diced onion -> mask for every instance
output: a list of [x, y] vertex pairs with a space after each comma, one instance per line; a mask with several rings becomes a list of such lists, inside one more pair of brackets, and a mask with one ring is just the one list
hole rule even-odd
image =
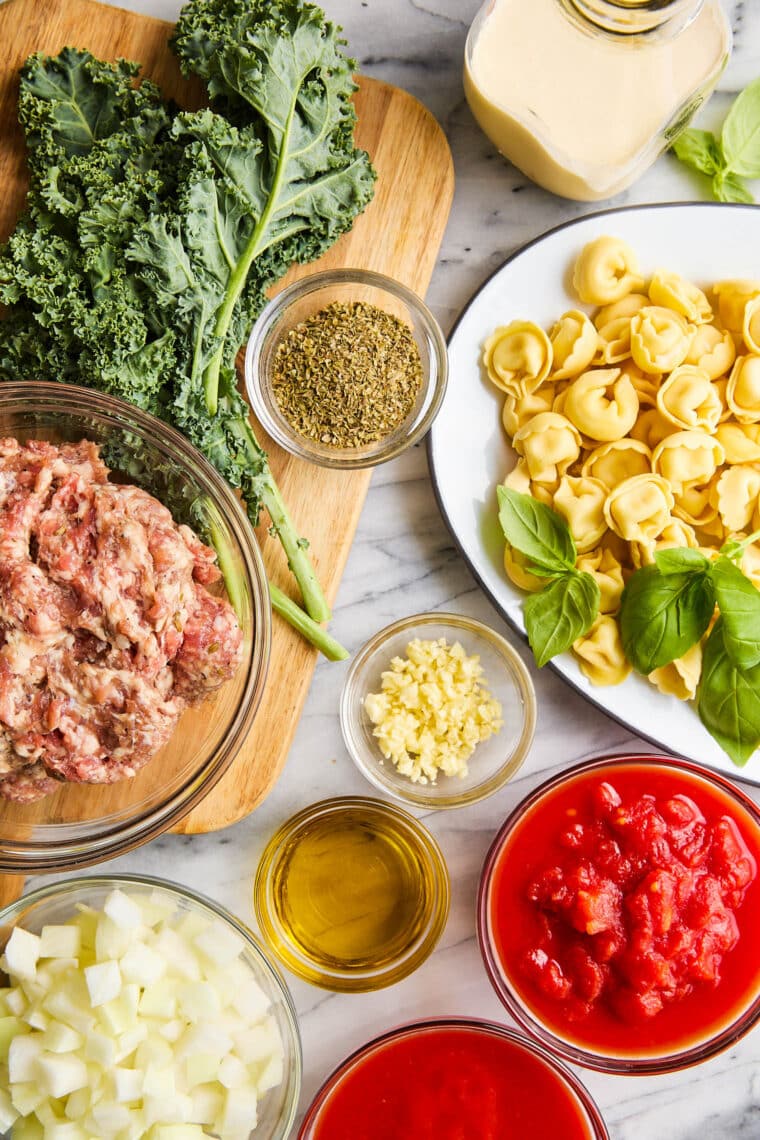
[[246, 1140], [256, 1125], [258, 1100], [283, 1079], [283, 1044], [267, 998], [242, 961], [243, 941], [218, 921], [174, 908], [159, 893], [142, 898], [117, 890], [108, 896], [100, 912], [85, 907], [66, 924], [44, 926], [40, 936], [15, 927], [0, 963], [10, 978], [10, 987], [0, 991], [0, 1132], [10, 1131], [13, 1140], [190, 1140]]

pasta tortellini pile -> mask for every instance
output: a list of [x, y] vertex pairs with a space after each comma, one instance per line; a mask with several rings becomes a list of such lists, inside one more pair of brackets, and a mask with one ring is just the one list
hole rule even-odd
[[[562, 314], [549, 332], [524, 319], [496, 329], [484, 346], [483, 362], [490, 380], [506, 394], [501, 420], [519, 459], [503, 483], [549, 505], [566, 519], [578, 549], [578, 568], [593, 575], [601, 589], [600, 613], [590, 631], [572, 645], [582, 671], [595, 685], [619, 684], [630, 672], [615, 619], [625, 581], [635, 569], [653, 562], [656, 551], [671, 547], [692, 547], [712, 556], [728, 539], [760, 530], [760, 280], [723, 280], [707, 293], [671, 270], [657, 269], [648, 281], [641, 275], [635, 251], [621, 239], [604, 235], [584, 246], [574, 267], [573, 286], [582, 304], [596, 307], [592, 315], [576, 308]], [[694, 697], [702, 663], [699, 644], [683, 658], [649, 675], [660, 691], [686, 699]], [[507, 545], [504, 561], [506, 573], [522, 590], [535, 591], [546, 583], [526, 570], [523, 559]], [[760, 542], [746, 548], [742, 570], [760, 589]]]

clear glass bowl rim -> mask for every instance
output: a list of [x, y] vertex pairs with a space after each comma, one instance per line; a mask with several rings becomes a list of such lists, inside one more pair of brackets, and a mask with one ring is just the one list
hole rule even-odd
[[30, 908], [44, 902], [93, 888], [113, 889], [135, 887], [158, 889], [210, 912], [234, 930], [244, 941], [246, 948], [269, 979], [282, 999], [282, 1005], [291, 1040], [283, 1043], [287, 1062], [292, 1068], [289, 1078], [290, 1089], [283, 1114], [277, 1123], [278, 1129], [270, 1140], [286, 1140], [296, 1117], [302, 1077], [302, 1050], [297, 1015], [293, 999], [277, 966], [251, 930], [232, 913], [209, 897], [188, 887], [159, 877], [122, 873], [114, 875], [89, 875], [77, 877], [39, 887], [0, 909], [0, 929], [16, 925]]
[[[400, 619], [384, 627], [369, 639], [355, 654], [345, 678], [340, 698], [339, 713], [341, 729], [345, 745], [359, 771], [380, 791], [407, 805], [438, 810], [452, 809], [477, 803], [501, 789], [520, 769], [530, 749], [534, 737], [537, 717], [537, 703], [535, 689], [528, 669], [519, 653], [505, 637], [479, 620], [448, 612], [430, 611]], [[373, 656], [381, 651], [386, 642], [397, 634], [416, 626], [449, 625], [487, 640], [509, 663], [507, 667], [522, 699], [524, 714], [520, 737], [511, 755], [492, 776], [466, 792], [438, 796], [425, 791], [425, 785], [417, 785], [408, 780], [409, 790], [403, 790], [390, 780], [386, 781], [378, 771], [379, 763], [373, 764], [364, 759], [362, 742], [353, 731], [351, 709], [356, 697], [354, 691], [360, 671]]]
[[265, 569], [256, 537], [239, 501], [220, 474], [183, 435], [159, 419], [118, 398], [84, 387], [52, 382], [8, 382], [0, 385], [0, 410], [7, 413], [38, 413], [91, 417], [117, 430], [133, 431], [184, 469], [188, 467], [207, 490], [237, 541], [251, 590], [253, 641], [247, 677], [233, 721], [214, 752], [207, 758], [202, 770], [190, 776], [168, 800], [130, 820], [106, 828], [102, 833], [71, 837], [72, 824], [59, 825], [67, 833], [64, 838], [45, 837], [33, 843], [0, 841], [0, 874], [32, 874], [81, 868], [121, 855], [150, 840], [175, 825], [204, 799], [230, 766], [251, 727], [264, 690], [271, 649], [271, 608]]
[[[308, 983], [333, 992], [350, 993], [373, 992], [402, 980], [420, 966], [433, 951], [445, 928], [450, 908], [450, 880], [447, 865], [438, 843], [422, 822], [395, 804], [374, 798], [361, 796], [337, 796], [321, 800], [292, 815], [275, 831], [264, 848], [255, 875], [253, 895], [255, 916], [263, 937], [270, 949], [289, 970]], [[419, 853], [426, 859], [435, 887], [435, 896], [431, 901], [425, 927], [400, 958], [377, 969], [333, 971], [329, 974], [325, 967], [310, 967], [310, 959], [295, 950], [290, 938], [276, 918], [271, 902], [271, 886], [275, 871], [293, 835], [306, 824], [322, 815], [338, 813], [356, 808], [388, 814], [414, 835]]]
[[[279, 446], [293, 455], [327, 468], [346, 470], [364, 469], [388, 461], [419, 441], [430, 428], [441, 406], [448, 382], [448, 350], [442, 330], [429, 308], [415, 292], [397, 280], [379, 272], [356, 267], [315, 272], [289, 285], [268, 302], [255, 323], [247, 343], [245, 355], [245, 387], [252, 409], [265, 430]], [[291, 304], [322, 289], [351, 284], [365, 286], [390, 293], [405, 304], [420, 323], [430, 344], [436, 376], [428, 375], [425, 382], [427, 390], [433, 385], [432, 395], [425, 413], [406, 435], [398, 437], [392, 432], [390, 437], [359, 449], [321, 449], [288, 427], [284, 418], [272, 414], [263, 396], [260, 375], [262, 353], [280, 318]]]
[[748, 813], [760, 829], [760, 809], [746, 793], [725, 777], [690, 761], [661, 754], [634, 753], [607, 754], [586, 759], [556, 774], [543, 782], [514, 808], [496, 834], [486, 855], [480, 878], [476, 904], [478, 941], [487, 975], [501, 1002], [519, 1026], [556, 1056], [585, 1068], [612, 1075], [657, 1075], [677, 1072], [702, 1062], [729, 1048], [744, 1036], [760, 1018], [760, 991], [746, 1009], [732, 1023], [709, 1038], [672, 1053], [642, 1057], [616, 1056], [594, 1053], [557, 1035], [517, 999], [500, 968], [488, 932], [488, 896], [491, 879], [498, 856], [512, 829], [541, 798], [570, 779], [596, 769], [601, 772], [626, 764], [675, 769], [703, 779], [714, 785]]
[[409, 1022], [383, 1033], [355, 1050], [336, 1067], [320, 1087], [308, 1108], [296, 1140], [312, 1140], [314, 1128], [319, 1124], [319, 1113], [326, 1104], [339, 1081], [358, 1064], [387, 1043], [421, 1031], [452, 1028], [472, 1029], [505, 1039], [523, 1048], [543, 1061], [557, 1077], [573, 1091], [586, 1112], [593, 1130], [593, 1140], [609, 1140], [609, 1134], [599, 1109], [590, 1093], [575, 1073], [542, 1044], [512, 1028], [489, 1020], [463, 1017], [444, 1016]]

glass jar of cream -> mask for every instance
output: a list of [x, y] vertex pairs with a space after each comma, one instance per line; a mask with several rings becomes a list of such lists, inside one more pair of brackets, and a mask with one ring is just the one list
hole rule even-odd
[[632, 183], [676, 137], [714, 87], [730, 53], [731, 32], [719, 0], [486, 0], [471, 26], [465, 50], [464, 86], [469, 105], [480, 126], [503, 154], [535, 182], [558, 195], [577, 200], [598, 200], [613, 196]]

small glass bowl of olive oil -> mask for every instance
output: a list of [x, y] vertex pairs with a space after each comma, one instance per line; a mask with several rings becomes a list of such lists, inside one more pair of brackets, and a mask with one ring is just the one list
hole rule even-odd
[[367, 797], [339, 797], [316, 803], [288, 820], [271, 838], [260, 860], [254, 887], [254, 904], [259, 927], [272, 949], [290, 970], [312, 984], [340, 992], [365, 992], [393, 984], [415, 970], [431, 952], [445, 927], [449, 906], [449, 877], [441, 851], [432, 836], [414, 817], [394, 805]]

